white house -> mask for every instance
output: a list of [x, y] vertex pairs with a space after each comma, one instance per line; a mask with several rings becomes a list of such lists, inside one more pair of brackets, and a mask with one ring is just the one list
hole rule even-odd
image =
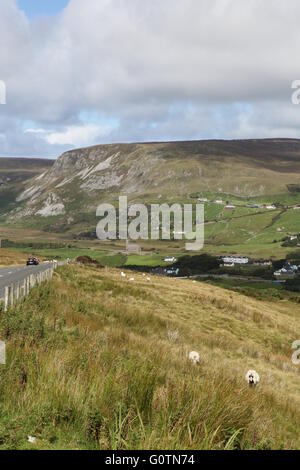
[[249, 263], [249, 258], [245, 257], [239, 257], [227, 256], [222, 258], [224, 265], [236, 265], [234, 264], [244, 265]]
[[174, 263], [178, 260], [174, 257], [166, 257], [164, 260], [164, 262], [169, 262]]
[[298, 266], [294, 265], [290, 265], [288, 262], [283, 268], [279, 270], [274, 273], [274, 276], [279, 279], [290, 279], [294, 277], [298, 271]]

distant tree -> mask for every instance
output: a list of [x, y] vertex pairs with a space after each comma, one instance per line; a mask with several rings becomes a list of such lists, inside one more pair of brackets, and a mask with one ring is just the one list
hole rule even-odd
[[173, 266], [180, 269], [180, 274], [188, 275], [202, 273], [206, 273], [213, 270], [218, 268], [220, 263], [219, 259], [215, 257], [208, 254], [200, 254], [202, 255], [188, 256], [184, 256], [178, 259], [178, 261]]
[[296, 278], [292, 279], [286, 281], [284, 285], [285, 289], [289, 290], [290, 291], [296, 292], [300, 292], [300, 276], [299, 274]]

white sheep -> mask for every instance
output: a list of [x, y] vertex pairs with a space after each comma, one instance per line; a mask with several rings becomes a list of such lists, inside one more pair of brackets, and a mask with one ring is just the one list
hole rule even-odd
[[189, 357], [188, 355], [190, 361], [194, 363], [193, 364], [197, 365], [200, 364], [200, 356], [198, 352], [194, 351], [193, 351], [189, 353]]
[[147, 281], [150, 282], [151, 282], [151, 278], [149, 277], [147, 277]]
[[36, 437], [30, 436], [28, 436], [28, 439], [27, 439], [29, 443], [34, 444], [35, 444], [37, 440]]
[[260, 381], [260, 377], [258, 373], [254, 370], [250, 370], [246, 373], [245, 378], [246, 382], [248, 383], [250, 387], [255, 387]]
[[129, 280], [130, 282], [134, 282], [134, 278], [130, 278]]
[[122, 278], [126, 278], [126, 274], [123, 272], [121, 272], [121, 276]]

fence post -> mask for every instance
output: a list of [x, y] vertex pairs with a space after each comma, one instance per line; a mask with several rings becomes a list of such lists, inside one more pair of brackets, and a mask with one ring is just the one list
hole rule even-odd
[[16, 298], [16, 302], [18, 302], [20, 297], [20, 283], [18, 282], [16, 286], [15, 295]]
[[7, 311], [9, 304], [9, 286], [6, 286], [5, 289], [5, 293], [4, 306], [5, 312]]
[[12, 307], [14, 304], [14, 286], [13, 283], [10, 287], [10, 303]]

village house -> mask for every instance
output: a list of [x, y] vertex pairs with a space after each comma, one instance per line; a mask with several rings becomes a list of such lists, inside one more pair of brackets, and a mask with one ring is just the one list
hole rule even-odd
[[296, 275], [298, 271], [298, 266], [294, 265], [289, 264], [291, 263], [286, 263], [283, 268], [275, 272], [274, 271], [274, 275], [278, 280], [282, 280], [293, 279]]
[[241, 265], [245, 265], [249, 263], [249, 258], [245, 257], [237, 257], [231, 256], [227, 256], [222, 258], [223, 263], [224, 267], [226, 265], [234, 266], [236, 264]]
[[127, 240], [126, 243], [126, 252], [129, 254], [140, 254], [142, 253], [142, 249], [141, 248], [138, 244], [132, 243]]
[[272, 266], [272, 262], [268, 260], [260, 259], [256, 260], [254, 260], [253, 263], [254, 266]]
[[204, 202], [202, 203], [208, 202], [208, 199], [206, 198], [198, 198], [199, 203], [200, 202]]
[[174, 257], [166, 257], [164, 260], [164, 262], [169, 262], [174, 263], [178, 260]]

